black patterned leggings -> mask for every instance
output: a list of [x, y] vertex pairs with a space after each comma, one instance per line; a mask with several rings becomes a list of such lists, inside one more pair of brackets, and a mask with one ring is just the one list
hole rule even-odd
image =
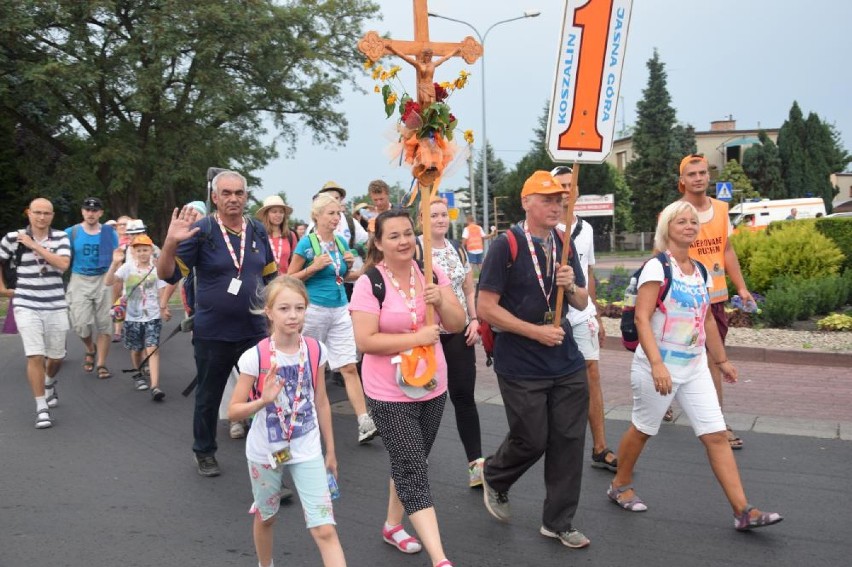
[[388, 452], [391, 468], [391, 477], [395, 484], [397, 494], [404, 507], [406, 514], [410, 515], [433, 506], [428, 476], [428, 457], [440, 426], [447, 395], [445, 393], [435, 398], [422, 402], [389, 402], [366, 398], [371, 415]]

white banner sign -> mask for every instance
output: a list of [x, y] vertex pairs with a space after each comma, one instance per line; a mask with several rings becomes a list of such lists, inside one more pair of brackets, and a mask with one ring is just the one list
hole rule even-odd
[[617, 106], [632, 0], [566, 0], [558, 58], [547, 131], [547, 150], [551, 158], [557, 162], [602, 163], [611, 151], [614, 139]]
[[614, 216], [614, 194], [609, 194], [605, 195], [582, 195], [577, 198], [574, 209], [575, 214], [582, 217]]

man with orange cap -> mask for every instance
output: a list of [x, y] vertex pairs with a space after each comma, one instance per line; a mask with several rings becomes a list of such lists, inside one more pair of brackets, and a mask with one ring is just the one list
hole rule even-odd
[[[706, 194], [709, 183], [709, 167], [706, 158], [699, 154], [691, 154], [681, 160], [679, 170], [680, 175], [678, 189], [683, 195], [682, 200], [690, 203], [698, 210], [700, 226], [699, 236], [690, 247], [690, 257], [703, 263], [707, 269], [712, 280], [712, 287], [709, 292], [711, 300], [711, 310], [724, 343], [728, 328], [728, 322], [724, 307], [728, 297], [726, 273], [730, 278], [744, 303], [754, 301], [744, 281], [737, 256], [729, 239], [733, 231], [729, 218], [727, 203], [710, 197]], [[711, 364], [710, 369], [720, 406], [723, 406], [722, 377], [717, 364]], [[743, 443], [728, 426], [728, 439], [732, 449], [742, 449]]]
[[[524, 220], [496, 239], [485, 259], [479, 281], [478, 315], [500, 330], [495, 336], [494, 363], [508, 421], [509, 433], [494, 455], [486, 459], [483, 470], [484, 504], [491, 515], [504, 522], [510, 518], [508, 491], [525, 471], [544, 455], [546, 496], [540, 533], [572, 548], [586, 547], [590, 540], [572, 524], [579, 500], [589, 396], [585, 362], [572, 335], [570, 322], [560, 313], [554, 312], [558, 294], [563, 293], [568, 304], [582, 311], [587, 306], [589, 294], [574, 244], [555, 228], [563, 211], [562, 200], [567, 190], [547, 171], [536, 171], [524, 184], [520, 197], [526, 216]], [[560, 265], [563, 245], [571, 247], [567, 265]]]

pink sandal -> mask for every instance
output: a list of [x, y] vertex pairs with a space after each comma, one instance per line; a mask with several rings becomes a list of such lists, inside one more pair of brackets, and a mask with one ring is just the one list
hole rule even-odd
[[453, 565], [449, 560], [445, 559], [440, 562], [433, 567], [453, 567]]
[[[405, 530], [402, 524], [395, 526], [391, 526], [385, 524], [382, 531], [384, 542], [396, 547], [400, 551], [407, 554], [419, 553], [422, 549], [421, 543], [415, 538], [409, 535]], [[452, 566], [448, 562], [447, 566]]]

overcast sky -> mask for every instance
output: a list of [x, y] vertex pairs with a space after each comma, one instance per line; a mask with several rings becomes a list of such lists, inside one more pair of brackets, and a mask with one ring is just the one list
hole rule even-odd
[[[710, 122], [733, 116], [739, 128], [778, 128], [786, 118], [793, 100], [797, 100], [806, 116], [811, 110], [840, 129], [846, 148], [852, 150], [852, 73], [847, 62], [848, 26], [852, 19], [852, 3], [841, 0], [812, 0], [808, 2], [779, 2], [775, 0], [634, 0], [629, 29], [617, 126], [635, 124], [636, 106], [649, 79], [646, 64], [656, 47], [668, 73], [668, 87], [679, 122], [692, 124], [697, 130], [709, 130]], [[562, 0], [429, 0], [429, 11], [469, 22], [482, 34], [496, 21], [522, 15], [525, 10], [540, 10], [542, 15], [499, 25], [492, 29], [485, 40], [487, 136], [499, 159], [510, 169], [530, 148], [532, 132], [552, 90], [564, 4]], [[311, 196], [328, 180], [334, 180], [347, 189], [349, 197], [365, 194], [368, 181], [377, 178], [407, 186], [412, 182], [408, 167], [389, 163], [384, 153], [393, 122], [384, 115], [380, 94], [373, 93], [374, 82], [364, 73], [358, 81], [366, 93], [347, 91], [341, 107], [349, 119], [349, 140], [338, 147], [316, 146], [306, 133], [294, 153], [279, 145], [280, 157], [259, 173], [262, 185], [253, 189], [260, 198], [284, 190], [298, 217], [308, 218]], [[453, 80], [462, 68], [472, 73], [468, 87], [455, 93], [449, 101], [461, 129], [474, 129], [478, 151], [482, 142], [482, 60], [471, 66], [456, 58], [437, 68], [436, 81]], [[413, 38], [412, 2], [405, 0], [379, 0], [383, 18], [366, 26], [397, 39]], [[464, 25], [430, 17], [430, 35], [434, 41], [458, 41], [474, 32]], [[441, 189], [450, 190], [467, 185], [465, 167], [443, 180]], [[404, 64], [403, 82], [410, 93], [416, 92], [412, 67]]]

